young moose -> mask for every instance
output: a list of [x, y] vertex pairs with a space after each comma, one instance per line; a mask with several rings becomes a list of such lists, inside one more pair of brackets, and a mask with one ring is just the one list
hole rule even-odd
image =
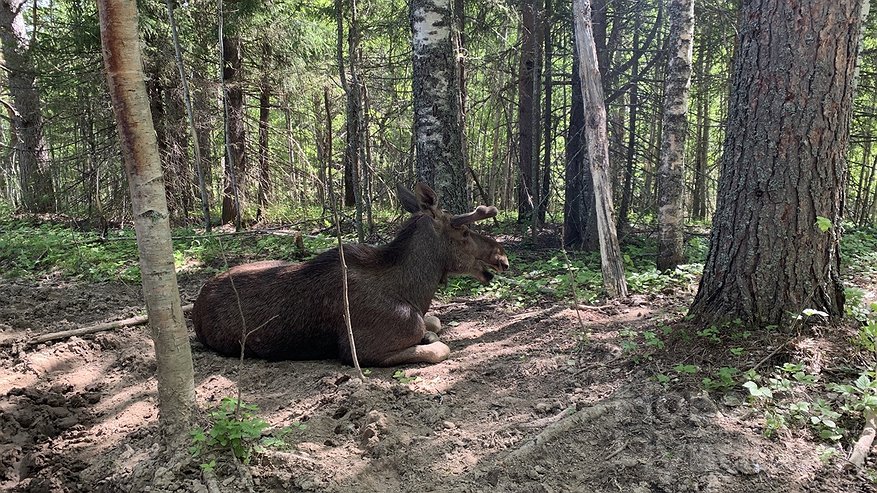
[[[478, 206], [472, 213], [453, 216], [439, 209], [435, 192], [423, 183], [416, 185], [414, 194], [398, 186], [398, 196], [405, 209], [413, 214], [404, 224], [394, 240], [385, 246], [344, 245], [348, 276], [350, 314], [358, 359], [363, 365], [388, 366], [411, 363], [437, 363], [449, 357], [450, 349], [428, 330], [438, 325], [437, 320], [424, 322], [424, 316], [439, 285], [450, 275], [470, 275], [486, 285], [493, 277], [491, 270], [504, 271], [510, 265], [502, 247], [493, 239], [470, 231], [467, 224], [497, 215], [495, 207]], [[197, 337], [205, 345], [224, 355], [240, 355], [243, 330], [247, 331], [244, 355], [272, 360], [290, 359], [295, 360], [337, 358], [348, 364], [353, 364], [343, 313], [341, 267], [337, 249], [331, 249], [309, 261], [299, 264], [271, 261], [241, 265], [211, 279], [203, 287], [194, 305], [192, 316]]]

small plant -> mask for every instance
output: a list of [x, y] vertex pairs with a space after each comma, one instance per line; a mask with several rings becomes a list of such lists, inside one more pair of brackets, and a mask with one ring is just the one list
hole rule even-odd
[[720, 367], [715, 373], [713, 377], [705, 377], [702, 381], [704, 388], [708, 390], [726, 390], [732, 388], [736, 383], [736, 377], [740, 372], [737, 368], [731, 367]]
[[721, 341], [719, 337], [719, 329], [715, 326], [711, 326], [697, 332], [697, 335], [706, 339], [712, 343], [720, 343]]
[[415, 376], [411, 377], [407, 376], [404, 370], [398, 370], [393, 373], [392, 377], [402, 384], [407, 384], [421, 380], [419, 376]]
[[745, 349], [741, 347], [734, 347], [729, 349], [730, 353], [735, 356], [740, 356], [745, 353]]
[[[280, 430], [272, 436], [262, 437], [263, 432], [269, 427], [268, 423], [254, 414], [259, 409], [256, 405], [240, 403], [235, 399], [229, 398], [223, 398], [218, 407], [209, 413], [211, 425], [208, 429], [196, 428], [191, 432], [192, 440], [192, 445], [189, 450], [196, 457], [210, 450], [230, 450], [235, 457], [245, 463], [249, 463], [253, 452], [258, 451], [267, 446], [275, 447], [286, 443], [283, 439], [293, 428], [287, 427]], [[201, 464], [202, 469], [212, 469], [215, 465], [215, 459]], [[304, 425], [296, 423], [294, 427], [302, 430]]]
[[689, 374], [689, 375], [697, 373], [700, 369], [695, 365], [679, 364], [673, 367], [674, 371], [680, 374]]

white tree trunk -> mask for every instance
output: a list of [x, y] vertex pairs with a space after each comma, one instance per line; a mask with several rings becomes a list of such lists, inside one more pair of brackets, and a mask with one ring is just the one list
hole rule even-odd
[[176, 275], [164, 185], [156, 138], [145, 86], [137, 27], [137, 9], [135, 0], [98, 0], [98, 7], [103, 55], [129, 186], [139, 253], [142, 283], [152, 337], [155, 346], [161, 428], [166, 439], [174, 443], [179, 437], [187, 437], [195, 397], [192, 359], [188, 335], [181, 307]]
[[451, 0], [412, 0], [410, 10], [412, 27], [413, 65], [414, 123], [417, 178], [431, 185], [442, 199], [445, 208], [456, 213], [469, 211], [471, 203], [464, 167], [462, 112], [461, 108], [459, 66], [454, 41], [460, 38], [453, 32], [455, 25]]
[[694, 30], [694, 0], [671, 0], [669, 8], [670, 30], [668, 66], [665, 81], [665, 93], [663, 106], [661, 160], [657, 178], [659, 238], [657, 265], [658, 270], [673, 269], [683, 261], [683, 216], [682, 211], [683, 173], [685, 143], [687, 136], [687, 117], [689, 102]]
[[627, 289], [619, 243], [616, 232], [611, 185], [611, 181], [608, 175], [609, 165], [606, 113], [596, 50], [591, 22], [591, 7], [590, 0], [574, 0], [573, 13], [576, 42], [579, 59], [579, 73], [584, 102], [585, 130], [590, 166], [593, 180], [602, 271], [604, 287], [610, 297], [627, 297]]

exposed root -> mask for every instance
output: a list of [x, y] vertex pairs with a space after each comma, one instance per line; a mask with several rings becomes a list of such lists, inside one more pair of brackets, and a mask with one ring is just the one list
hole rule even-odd
[[855, 468], [858, 469], [863, 467], [864, 462], [868, 455], [872, 444], [877, 433], [877, 414], [873, 411], [866, 411], [864, 415], [865, 419], [865, 425], [861, 435], [853, 448], [847, 463], [843, 467], [849, 469]]
[[[149, 318], [145, 315], [143, 315], [121, 320], [102, 323], [75, 329], [46, 334], [32, 339], [27, 344], [34, 344], [76, 336], [88, 334], [120, 328], [146, 324]], [[190, 304], [182, 307], [184, 313], [192, 310], [194, 304]]]
[[570, 431], [570, 430], [600, 418], [607, 413], [619, 413], [632, 406], [627, 400], [613, 400], [606, 402], [602, 402], [569, 415], [550, 425], [534, 437], [526, 440], [523, 445], [506, 456], [501, 462], [518, 461], [537, 452], [543, 447], [554, 440], [560, 435]]

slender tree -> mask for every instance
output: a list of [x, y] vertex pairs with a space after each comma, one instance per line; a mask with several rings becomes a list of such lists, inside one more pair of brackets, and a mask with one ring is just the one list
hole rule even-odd
[[598, 233], [601, 257], [601, 266], [604, 287], [610, 297], [627, 297], [627, 289], [620, 249], [615, 226], [611, 184], [609, 177], [609, 159], [606, 117], [601, 79], [591, 23], [591, 7], [590, 0], [575, 0], [573, 6], [573, 18], [576, 25], [575, 38], [579, 60], [579, 72], [584, 102], [585, 132], [594, 191]]
[[418, 180], [430, 184], [442, 199], [447, 210], [458, 213], [468, 210], [471, 201], [464, 170], [459, 66], [453, 41], [455, 25], [451, 0], [412, 0], [410, 7], [410, 18], [413, 36], [414, 139]]
[[181, 437], [187, 437], [194, 403], [194, 377], [189, 339], [183, 316], [175, 271], [168, 212], [161, 166], [144, 80], [137, 28], [137, 8], [135, 0], [99, 0], [98, 5], [104, 64], [115, 115], [129, 187], [140, 260], [142, 283], [152, 337], [155, 347], [161, 428], [166, 439], [172, 443], [185, 442]]
[[852, 100], [863, 0], [795, 3], [779, 0], [743, 3], [734, 70], [726, 136], [718, 186], [718, 201], [702, 280], [690, 312], [700, 322], [715, 323], [737, 319], [755, 325], [778, 325], [797, 317], [805, 308], [820, 310], [833, 317], [843, 315], [844, 291], [840, 281], [839, 239], [847, 175], [845, 159], [852, 108]]
[[24, 22], [27, 0], [0, 0], [0, 38], [8, 83], [9, 93], [12, 98], [12, 107], [8, 108], [13, 122], [15, 153], [18, 164], [18, 174], [21, 190], [21, 205], [26, 210], [33, 212], [46, 212], [54, 209], [55, 199], [52, 178], [49, 168], [49, 152], [44, 136], [41, 104], [31, 52], [31, 39]]
[[673, 269], [684, 260], [683, 228], [684, 222], [682, 203], [684, 151], [688, 131], [687, 117], [689, 101], [694, 30], [694, 0], [671, 0], [668, 11], [670, 22], [670, 47], [664, 94], [661, 155], [661, 163], [658, 173], [658, 213], [659, 235], [657, 263], [658, 270]]

